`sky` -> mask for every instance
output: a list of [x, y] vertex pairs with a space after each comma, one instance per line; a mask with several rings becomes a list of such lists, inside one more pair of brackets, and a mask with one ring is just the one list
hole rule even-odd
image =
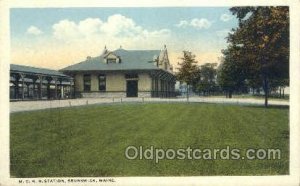
[[149, 50], [153, 49], [157, 50], [162, 49], [165, 44], [168, 50], [170, 62], [176, 67], [184, 50], [190, 51], [195, 55], [199, 64], [219, 62], [221, 55], [221, 50], [227, 47], [227, 43], [225, 38], [232, 29], [237, 27], [237, 19], [230, 12], [228, 7], [170, 7], [152, 8], [148, 7], [140, 8], [107, 8], [13, 8], [10, 12], [11, 46], [11, 58], [13, 64], [17, 64], [48, 68], [59, 69], [85, 60], [87, 56], [99, 56], [105, 47], [109, 50], [115, 50], [121, 47], [126, 50], [135, 49]]

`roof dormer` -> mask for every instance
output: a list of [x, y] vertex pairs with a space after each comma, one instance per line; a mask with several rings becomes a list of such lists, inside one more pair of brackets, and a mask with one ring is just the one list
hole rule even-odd
[[121, 63], [121, 61], [120, 57], [111, 52], [107, 53], [104, 57], [104, 62], [108, 64], [112, 64]]

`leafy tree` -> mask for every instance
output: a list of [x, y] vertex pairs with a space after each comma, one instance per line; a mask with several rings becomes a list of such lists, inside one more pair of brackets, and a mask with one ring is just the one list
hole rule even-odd
[[197, 71], [195, 80], [193, 83], [194, 91], [197, 92], [201, 92], [204, 94], [202, 95], [209, 94], [212, 92], [216, 91], [216, 86], [217, 88], [216, 81], [216, 76], [217, 72], [216, 67], [217, 67], [217, 63], [205, 63], [205, 64], [200, 66]]
[[[237, 50], [231, 50], [231, 48], [238, 49], [240, 54], [239, 61], [241, 62], [246, 74], [245, 80], [247, 80], [253, 85], [263, 87], [265, 98], [265, 105], [267, 108], [270, 88], [270, 82], [275, 79], [279, 80], [288, 79], [289, 77], [289, 11], [288, 7], [284, 7], [234, 7], [229, 10], [239, 19], [239, 24], [238, 28], [233, 30], [233, 34], [229, 34], [228, 41], [230, 43], [228, 52], [237, 52]], [[235, 68], [234, 65], [225, 64], [225, 69], [230, 67]], [[229, 63], [225, 55], [225, 62]], [[229, 54], [229, 56], [234, 56], [233, 54]], [[235, 59], [233, 63], [236, 63]], [[234, 81], [234, 78], [230, 79]]]
[[[183, 56], [180, 63], [178, 63], [179, 67], [178, 70], [179, 70], [177, 74], [176, 75], [178, 80], [187, 84], [187, 90], [188, 91], [189, 91], [189, 87], [195, 79], [197, 70], [197, 62], [195, 59], [195, 55], [188, 51], [183, 51]], [[187, 91], [187, 99], [188, 99], [188, 94], [190, 94]]]
[[274, 91], [275, 92], [276, 90], [276, 93], [279, 89], [279, 98], [284, 98], [284, 88], [289, 84], [288, 79], [271, 79], [269, 85], [270, 83], [270, 91]]
[[225, 92], [226, 93], [226, 97], [232, 98], [232, 95], [234, 91], [240, 91], [245, 85], [245, 69], [243, 65], [242, 66], [243, 61], [241, 61], [242, 55], [241, 51], [242, 53], [241, 47], [230, 45], [227, 49], [222, 51], [223, 55], [224, 56], [220, 65], [218, 69], [217, 78], [218, 83]]
[[195, 74], [197, 70], [197, 62], [195, 59], [195, 55], [188, 51], [183, 51], [183, 57], [180, 59], [183, 60], [179, 63], [178, 64], [179, 66], [178, 70], [179, 70], [177, 74], [177, 79], [180, 81], [185, 82], [190, 85], [193, 81], [195, 77]]

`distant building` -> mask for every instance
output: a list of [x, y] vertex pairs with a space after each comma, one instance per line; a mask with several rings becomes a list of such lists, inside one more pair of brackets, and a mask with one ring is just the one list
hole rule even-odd
[[125, 50], [120, 47], [120, 48], [114, 51], [109, 51], [105, 48], [101, 55], [96, 57], [87, 57], [86, 60], [62, 69], [60, 71], [74, 78], [75, 92], [77, 97], [168, 97], [175, 96], [175, 86], [176, 80], [171, 66], [169, 60], [166, 46], [161, 50]]

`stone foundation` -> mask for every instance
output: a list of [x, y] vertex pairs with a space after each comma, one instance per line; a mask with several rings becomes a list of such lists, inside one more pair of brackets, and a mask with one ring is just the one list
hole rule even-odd
[[[84, 92], [80, 93], [80, 94], [82, 98], [111, 98], [115, 97], [117, 98], [126, 97], [126, 92]], [[149, 92], [138, 92], [138, 97], [151, 97], [151, 93]]]
[[138, 97], [151, 97], [151, 92], [138, 92]]
[[121, 92], [93, 92], [87, 93], [89, 92], [83, 92], [85, 93], [81, 93], [81, 96], [84, 98], [106, 98], [121, 97], [126, 97], [126, 93], [124, 92], [125, 93]]

